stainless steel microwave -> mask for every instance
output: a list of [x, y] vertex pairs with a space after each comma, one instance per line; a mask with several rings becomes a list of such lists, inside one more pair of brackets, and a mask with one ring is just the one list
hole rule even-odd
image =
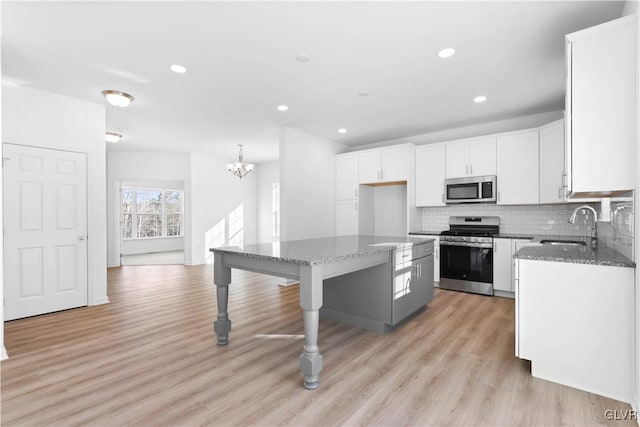
[[496, 175], [482, 176], [446, 179], [444, 183], [445, 202], [449, 204], [460, 203], [495, 203], [497, 191], [496, 188]]

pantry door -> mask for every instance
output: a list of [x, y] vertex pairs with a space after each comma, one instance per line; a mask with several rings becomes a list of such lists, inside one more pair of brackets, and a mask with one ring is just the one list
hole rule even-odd
[[5, 321], [87, 305], [88, 284], [87, 277], [87, 194], [86, 155], [81, 153], [23, 146], [5, 143], [3, 149], [4, 271]]

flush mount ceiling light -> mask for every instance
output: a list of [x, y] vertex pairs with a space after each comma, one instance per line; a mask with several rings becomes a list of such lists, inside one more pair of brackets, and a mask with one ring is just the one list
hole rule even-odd
[[486, 101], [487, 99], [487, 97], [483, 95], [473, 98], [475, 99], [472, 100], [476, 103], [482, 103]]
[[180, 74], [186, 73], [187, 69], [183, 66], [178, 64], [175, 64], [170, 66], [171, 71]]
[[362, 97], [366, 97], [370, 96], [370, 93], [367, 91], [360, 91], [359, 93], [358, 91], [358, 96]]
[[455, 53], [455, 49], [451, 48], [445, 48], [438, 52], [438, 56], [441, 58], [447, 58], [452, 57]]
[[228, 170], [240, 178], [245, 176], [253, 170], [255, 164], [245, 164], [243, 158], [243, 151], [242, 149], [243, 145], [239, 143], [238, 148], [239, 146], [238, 162], [231, 164], [227, 164]]
[[122, 135], [114, 132], [105, 132], [105, 138], [106, 142], [113, 143], [118, 143], [122, 137]]
[[347, 133], [347, 129], [345, 128], [340, 128], [336, 131], [338, 131], [338, 133], [343, 134]]
[[129, 106], [134, 99], [132, 95], [119, 91], [111, 90], [105, 90], [101, 92], [108, 102], [112, 105], [123, 108]]
[[277, 110], [283, 112], [288, 110], [289, 108], [288, 106], [284, 105], [279, 105], [278, 107], [277, 105]]

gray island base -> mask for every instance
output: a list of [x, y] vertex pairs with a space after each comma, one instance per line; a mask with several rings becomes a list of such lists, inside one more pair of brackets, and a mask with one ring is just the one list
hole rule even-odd
[[[323, 366], [323, 358], [318, 345], [319, 311], [323, 304], [323, 281], [350, 273], [383, 265], [397, 265], [395, 258], [415, 258], [418, 251], [432, 252], [433, 240], [407, 237], [355, 236], [336, 237], [280, 242], [266, 244], [246, 245], [242, 248], [236, 247], [226, 247], [209, 249], [214, 253], [214, 283], [217, 288], [217, 304], [218, 314], [214, 326], [218, 345], [228, 345], [231, 328], [231, 322], [228, 311], [228, 287], [231, 283], [231, 269], [233, 268], [296, 280], [300, 282], [300, 305], [303, 310], [303, 319], [305, 340], [299, 363], [300, 369], [304, 377], [304, 388], [313, 390], [319, 387], [319, 375]], [[403, 265], [403, 273], [397, 283], [405, 286], [399, 290], [409, 295], [412, 278], [423, 272], [423, 266]], [[424, 289], [427, 294], [433, 295], [432, 280], [430, 289]], [[422, 277], [430, 276], [427, 267]], [[416, 305], [413, 295], [410, 304]], [[423, 259], [430, 259], [432, 269], [433, 257]], [[413, 294], [422, 294], [425, 292], [413, 292]], [[389, 282], [389, 290], [394, 285]]]

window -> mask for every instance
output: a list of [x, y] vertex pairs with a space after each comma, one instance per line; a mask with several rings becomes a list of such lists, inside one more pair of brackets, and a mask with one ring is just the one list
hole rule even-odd
[[154, 189], [130, 187], [122, 187], [122, 237], [128, 239], [183, 236], [183, 191], [175, 190]]

